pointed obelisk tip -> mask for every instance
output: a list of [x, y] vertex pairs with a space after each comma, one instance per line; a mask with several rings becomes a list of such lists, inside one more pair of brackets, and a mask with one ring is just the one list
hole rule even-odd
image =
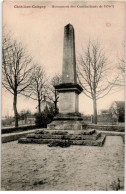
[[76, 64], [75, 47], [75, 43], [74, 30], [72, 25], [71, 24], [67, 24], [64, 29], [64, 41], [63, 56], [63, 60], [62, 77], [62, 83], [70, 83], [75, 84], [76, 82]]
[[64, 28], [68, 29], [73, 28], [73, 25], [69, 23], [70, 24], [67, 24]]

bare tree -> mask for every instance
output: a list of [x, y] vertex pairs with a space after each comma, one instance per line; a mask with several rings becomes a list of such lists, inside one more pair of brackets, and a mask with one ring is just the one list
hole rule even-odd
[[119, 64], [117, 66], [117, 71], [118, 69], [117, 75], [116, 75], [114, 80], [111, 82], [109, 83], [115, 87], [121, 89], [119, 88], [124, 88], [125, 86], [125, 62], [123, 58], [121, 59], [119, 59]]
[[[117, 89], [119, 89], [117, 88], [122, 89], [125, 87], [125, 61], [124, 57], [120, 58], [119, 56], [118, 59], [118, 65], [116, 66], [117, 72], [114, 79], [112, 79], [114, 80], [110, 82], [111, 86], [112, 84], [114, 88], [115, 86]], [[125, 48], [125, 43], [124, 41], [123, 47]]]
[[[117, 68], [118, 68], [120, 75], [119, 79], [120, 81], [120, 86], [125, 87], [125, 60], [123, 56], [120, 60], [119, 58], [119, 64]], [[123, 46], [125, 49], [125, 43], [124, 41]]]
[[21, 44], [19, 44], [15, 41], [8, 35], [3, 34], [5, 35], [3, 36], [2, 53], [2, 84], [6, 89], [8, 91], [13, 95], [13, 105], [15, 120], [15, 127], [18, 127], [18, 119], [17, 102], [17, 98], [18, 94], [20, 94], [30, 85], [31, 79], [30, 74], [32, 70], [32, 67], [30, 66], [31, 60], [32, 59], [28, 56], [26, 51]]
[[59, 85], [61, 82], [61, 75], [60, 74], [56, 74], [51, 80], [50, 86], [48, 88], [48, 96], [47, 94], [48, 99], [54, 103], [55, 111], [56, 114], [58, 110], [57, 104], [58, 102], [59, 95], [55, 88], [55, 85]]
[[42, 67], [37, 64], [34, 67], [32, 75], [32, 81], [31, 83], [27, 89], [24, 93], [25, 96], [28, 97], [29, 97], [34, 100], [37, 101], [38, 105], [37, 104], [38, 112], [41, 113], [41, 104], [44, 99], [48, 85], [48, 79], [43, 68], [44, 67]]
[[108, 85], [107, 75], [108, 67], [108, 60], [106, 57], [103, 49], [98, 42], [93, 41], [89, 41], [88, 45], [85, 51], [83, 49], [83, 54], [80, 54], [78, 58], [78, 80], [82, 87], [83, 87], [83, 91], [86, 96], [93, 100], [94, 119], [93, 122], [96, 123], [97, 123], [97, 100], [104, 97], [104, 96], [108, 94], [112, 87], [109, 83]]

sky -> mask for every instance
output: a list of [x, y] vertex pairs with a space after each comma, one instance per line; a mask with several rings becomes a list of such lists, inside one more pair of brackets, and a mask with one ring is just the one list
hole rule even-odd
[[[85, 49], [89, 39], [95, 40], [99, 40], [110, 62], [111, 69], [108, 76], [111, 81], [115, 72], [118, 61], [124, 54], [124, 49], [123, 45], [124, 39], [125, 13], [125, 2], [56, 2], [42, 2], [38, 1], [32, 2], [21, 1], [21, 2], [14, 1], [10, 2], [6, 1], [3, 4], [3, 25], [6, 25], [6, 30], [11, 31], [15, 39], [21, 42], [25, 46], [35, 62], [44, 67], [45, 70], [51, 79], [56, 73], [61, 73], [62, 69], [63, 47], [63, 42], [64, 26], [70, 23], [73, 25], [75, 31], [75, 35], [76, 57], [81, 51], [82, 47]], [[114, 91], [102, 99], [97, 102], [98, 110], [102, 109], [106, 109], [110, 106], [113, 101], [124, 100], [124, 88], [115, 93]], [[4, 90], [2, 92], [2, 115], [13, 115], [13, 96], [9, 93]], [[93, 114], [93, 106], [92, 99], [87, 98], [83, 93], [79, 95], [79, 111], [85, 114]], [[29, 109], [35, 113], [37, 105], [35, 101], [27, 99], [19, 95], [17, 107], [19, 112], [24, 109]], [[69, 8], [53, 8], [52, 5], [57, 6], [68, 6], [69, 4]], [[91, 5], [97, 8], [84, 8], [80, 7], [85, 5], [87, 6]], [[17, 6], [30, 6], [30, 8], [20, 8]], [[106, 9], [105, 5], [109, 5], [110, 7]], [[99, 8], [100, 4], [102, 8]], [[71, 5], [75, 7], [70, 7]]]

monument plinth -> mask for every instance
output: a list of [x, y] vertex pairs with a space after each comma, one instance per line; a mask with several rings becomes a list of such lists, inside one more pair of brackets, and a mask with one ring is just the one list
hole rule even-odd
[[[63, 55], [62, 74], [62, 83], [59, 85], [55, 86], [55, 89], [58, 91], [59, 95], [59, 114], [55, 117], [53, 122], [47, 126], [49, 127], [47, 128], [55, 129], [53, 128], [62, 129], [70, 129], [74, 128], [79, 129], [81, 128], [81, 126], [78, 120], [82, 120], [78, 108], [79, 104], [78, 100], [78, 96], [82, 91], [83, 90], [81, 86], [78, 84], [77, 83], [76, 68], [76, 64], [75, 45], [75, 40], [74, 29], [72, 25], [70, 24], [69, 24], [64, 27], [64, 38]], [[73, 123], [70, 123], [70, 120], [73, 121]], [[56, 122], [57, 120], [58, 122], [58, 123]], [[61, 120], [61, 125], [60, 123]], [[60, 128], [59, 126], [60, 124]]]

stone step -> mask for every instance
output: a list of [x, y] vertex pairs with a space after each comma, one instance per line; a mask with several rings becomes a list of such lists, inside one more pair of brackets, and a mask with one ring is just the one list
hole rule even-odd
[[95, 133], [97, 131], [94, 129], [80, 130], [67, 130], [69, 131], [65, 130], [60, 130], [62, 131], [58, 130], [50, 130], [46, 129], [42, 130], [44, 129], [40, 129], [36, 131], [35, 134], [46, 134], [61, 135], [71, 134], [76, 135], [74, 134], [83, 135], [91, 135]]
[[79, 134], [84, 135], [91, 135], [95, 133], [97, 131], [94, 129], [90, 129], [86, 130], [82, 130]]
[[73, 145], [78, 145], [93, 146], [103, 146], [105, 139], [105, 135], [104, 135], [100, 137], [96, 140], [71, 140], [55, 139], [43, 139], [27, 138], [22, 138], [18, 140], [18, 143], [22, 143], [23, 144], [27, 143], [32, 144], [44, 144], [57, 143], [66, 142], [70, 142], [72, 146]]
[[65, 135], [69, 133], [67, 131], [63, 131], [55, 130], [57, 131], [53, 130], [51, 131], [49, 130], [38, 130], [34, 133], [37, 134], [47, 134], [60, 135]]
[[82, 130], [85, 129], [87, 129], [87, 125], [85, 123], [83, 124], [82, 122]]
[[27, 135], [27, 138], [43, 139], [57, 139], [72, 140], [84, 140], [88, 139], [91, 140], [95, 140], [99, 138], [101, 134], [102, 133], [95, 133], [92, 135], [87, 135], [73, 134], [58, 135], [56, 135], [52, 133], [47, 133], [49, 134], [31, 134]]

